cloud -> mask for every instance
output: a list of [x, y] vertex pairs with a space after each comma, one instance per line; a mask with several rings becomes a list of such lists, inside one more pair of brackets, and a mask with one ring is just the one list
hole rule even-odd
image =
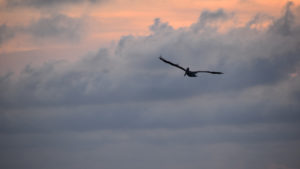
[[49, 17], [43, 17], [38, 20], [31, 23], [29, 27], [25, 28], [25, 32], [29, 33], [30, 34], [36, 38], [41, 38], [41, 39], [45, 38], [49, 38], [53, 37], [61, 39], [66, 39], [75, 40], [80, 38], [81, 32], [83, 27], [83, 23], [82, 19], [78, 18], [72, 18], [65, 15], [59, 14], [57, 15], [52, 15]]
[[290, 35], [294, 20], [294, 15], [290, 9], [293, 4], [293, 2], [289, 1], [286, 5], [284, 10], [284, 14], [283, 17], [275, 21], [273, 27], [272, 26], [273, 31], [277, 31], [279, 33], [283, 35]]
[[[228, 92], [238, 93], [261, 87], [266, 90], [280, 86], [290, 79], [290, 74], [296, 71], [299, 64], [299, 49], [297, 48], [299, 32], [296, 27], [287, 35], [274, 30], [274, 27], [278, 27], [280, 22], [274, 22], [267, 31], [251, 29], [246, 24], [244, 28], [233, 28], [226, 33], [213, 32], [193, 32], [193, 25], [189, 28], [174, 29], [166, 23], [162, 22], [156, 18], [153, 25], [149, 28], [154, 32], [148, 36], [124, 36], [116, 47], [109, 49], [101, 49], [98, 53], [87, 56], [75, 63], [61, 62], [49, 62], [39, 67], [33, 67], [29, 65], [24, 69], [19, 78], [12, 80], [11, 76], [2, 78], [0, 104], [4, 109], [21, 108], [37, 108], [58, 106], [93, 105], [117, 105], [126, 110], [127, 121], [108, 124], [106, 121], [115, 121], [121, 110], [106, 109], [107, 112], [112, 112], [108, 117], [100, 112], [102, 121], [95, 120], [95, 124], [90, 123], [95, 129], [108, 128], [134, 128], [153, 127], [172, 128], [188, 126], [201, 126], [205, 123], [212, 124], [253, 124], [263, 122], [271, 123], [283, 119], [283, 113], [289, 106], [285, 105], [272, 107], [266, 106], [275, 112], [262, 118], [262, 111], [265, 111], [264, 102], [260, 103], [254, 102], [241, 102], [241, 106], [228, 107], [222, 111], [229, 114], [228, 118], [219, 114], [219, 111], [215, 112], [217, 116], [209, 117], [196, 117], [207, 121], [195, 121], [190, 117], [186, 119], [186, 123], [177, 123], [186, 118], [180, 116], [172, 121], [162, 118], [147, 122], [140, 118], [139, 110], [131, 110], [122, 104], [148, 104], [160, 101], [164, 102], [181, 101], [192, 98], [201, 98], [208, 95], [223, 95]], [[157, 58], [160, 54], [184, 66], [191, 64], [193, 70], [199, 68], [226, 72], [221, 76], [202, 75], [198, 78], [190, 79], [183, 78], [183, 71], [164, 64]], [[51, 27], [47, 30], [42, 30], [44, 21], [58, 23], [68, 18], [60, 16], [36, 22], [33, 27], [40, 28], [35, 32], [46, 31], [35, 36], [48, 36], [66, 31], [65, 27]], [[219, 10], [213, 13], [211, 21], [207, 11], [202, 15], [209, 22], [213, 22], [219, 17], [219, 13], [226, 15], [224, 10]], [[149, 107], [149, 111], [153, 113], [167, 111], [180, 113], [177, 108], [168, 110], [163, 109], [155, 110]], [[221, 100], [209, 103], [206, 111], [217, 111], [210, 106], [220, 104], [225, 101]], [[290, 111], [291, 115], [286, 121], [293, 120], [299, 107], [293, 106], [294, 111]], [[187, 114], [197, 113], [197, 106], [191, 105], [195, 110], [187, 108]], [[92, 114], [84, 123], [92, 120], [98, 111], [91, 110]], [[280, 101], [269, 98], [271, 102], [280, 103]], [[289, 91], [287, 97], [291, 97], [290, 93], [294, 88]], [[287, 17], [285, 13], [279, 20]], [[256, 97], [263, 99], [259, 93]], [[250, 115], [249, 111], [257, 112]], [[212, 100], [219, 99], [215, 96]], [[279, 116], [273, 116], [278, 112]]]
[[[4, 86], [10, 89], [14, 86], [17, 90], [11, 89], [13, 95], [17, 98], [22, 98], [24, 93], [24, 100], [27, 104], [33, 104], [37, 101], [44, 104], [61, 103], [69, 102], [78, 104], [82, 101], [87, 102], [95, 100], [125, 101], [166, 99], [179, 98], [184, 98], [214, 92], [243, 90], [252, 87], [262, 85], [270, 85], [278, 83], [289, 78], [289, 74], [295, 72], [299, 64], [299, 51], [297, 47], [298, 41], [298, 26], [291, 30], [289, 37], [273, 30], [278, 27], [280, 22], [276, 22], [270, 26], [269, 31], [259, 31], [248, 27], [240, 28], [233, 28], [225, 34], [216, 32], [193, 32], [193, 25], [189, 28], [175, 30], [166, 23], [162, 23], [159, 19], [155, 19], [154, 24], [149, 28], [153, 31], [152, 35], [139, 37], [129, 36], [123, 37], [114, 49], [101, 49], [96, 55], [88, 56], [75, 64], [55, 62], [47, 63], [39, 68], [28, 67], [23, 71], [20, 79], [12, 86]], [[65, 16], [60, 15], [47, 18], [43, 18], [32, 24], [27, 30], [34, 36], [42, 38], [48, 36], [71, 38], [78, 36], [78, 22]], [[182, 89], [181, 85], [187, 85], [187, 81], [181, 81], [182, 72], [161, 63], [157, 58], [161, 54], [185, 67], [189, 66], [193, 69], [199, 68], [226, 72], [224, 76], [204, 76], [195, 80], [205, 83], [200, 88], [192, 82], [188, 88]], [[214, 22], [220, 16], [226, 15], [222, 9], [212, 13], [212, 17], [210, 21], [206, 10], [201, 16], [210, 22]], [[169, 80], [162, 78], [167, 76], [166, 72], [170, 72], [171, 77]], [[286, 17], [290, 13], [285, 13], [278, 21]], [[57, 99], [49, 100], [53, 95], [57, 95]], [[195, 24], [202, 23], [201, 19]], [[10, 99], [3, 98], [4, 102]], [[29, 97], [33, 100], [25, 99]], [[15, 102], [13, 98], [10, 102]], [[151, 83], [154, 79], [155, 83]], [[133, 95], [129, 93], [137, 93]]]
[[225, 21], [233, 17], [235, 15], [232, 13], [225, 12], [223, 9], [219, 9], [215, 11], [210, 11], [206, 10], [202, 12], [199, 18], [197, 23], [195, 23], [192, 27], [193, 30], [194, 28], [194, 31], [199, 31], [199, 30], [204, 28], [207, 25], [211, 23], [215, 23], [219, 21]]
[[[172, 168], [176, 167], [201, 168], [265, 168], [272, 165], [298, 168], [299, 164], [298, 160], [299, 150], [294, 148], [299, 145], [299, 78], [299, 25], [293, 21], [300, 17], [292, 13], [291, 7], [288, 3], [283, 14], [265, 29], [257, 29], [248, 25], [258, 23], [257, 15], [243, 27], [232, 27], [225, 32], [218, 31], [219, 25], [232, 17], [232, 13], [222, 10], [204, 11], [197, 22], [188, 27], [176, 29], [157, 18], [150, 27], [151, 33], [146, 36], [125, 36], [113, 47], [99, 49], [97, 53], [86, 55], [76, 62], [60, 61], [51, 61], [39, 66], [28, 65], [18, 76], [9, 74], [0, 78], [0, 130], [1, 136], [0, 146], [4, 151], [2, 165], [18, 168], [11, 160], [26, 154], [28, 159], [22, 159], [20, 163], [31, 168], [40, 168], [44, 165], [50, 167], [54, 160], [60, 168], [74, 168], [74, 162], [94, 168], [120, 168], [124, 165], [134, 168], [161, 168]], [[197, 78], [186, 78], [183, 71], [165, 64], [158, 59], [159, 54], [185, 67], [196, 69], [223, 71], [224, 75], [212, 75], [202, 74]], [[48, 22], [59, 23], [67, 18], [60, 16], [44, 19]], [[67, 29], [58, 26], [46, 31], [46, 36], [50, 36], [57, 29], [62, 32]], [[36, 21], [33, 27], [43, 28], [42, 21]], [[51, 164], [42, 163], [45, 159], [52, 159]], [[120, 161], [121, 165], [109, 161]], [[216, 29], [207, 29], [213, 25]], [[35, 167], [31, 162], [35, 158]], [[202, 25], [195, 30], [195, 25]]]
[[39, 8], [42, 7], [50, 7], [69, 4], [73, 4], [86, 3], [84, 2], [90, 3], [94, 3], [102, 1], [100, 0], [10, 0], [6, 2], [6, 3], [8, 7], [13, 7], [26, 6]]
[[156, 18], [154, 21], [154, 24], [149, 27], [149, 28], [152, 32], [156, 33], [164, 31], [171, 31], [174, 29], [167, 23], [161, 23], [161, 22], [160, 18]]
[[47, 17], [42, 17], [36, 20], [32, 21], [26, 26], [8, 26], [4, 24], [0, 26], [0, 33], [1, 31], [0, 40], [0, 44], [2, 44], [13, 38], [17, 35], [29, 35], [35, 41], [39, 43], [46, 40], [63, 41], [77, 41], [81, 39], [85, 32], [85, 23], [83, 18], [76, 18], [70, 17], [66, 15], [60, 14], [54, 14]]
[[0, 27], [0, 45], [4, 43], [8, 40], [14, 37], [14, 32], [8, 28], [6, 24], [2, 24]]

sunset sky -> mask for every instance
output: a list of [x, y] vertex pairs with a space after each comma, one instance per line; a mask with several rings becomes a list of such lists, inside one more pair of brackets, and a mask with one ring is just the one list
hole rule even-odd
[[[300, 0], [287, 1], [279, 0], [165, 0], [158, 1], [142, 0], [0, 0], [0, 169], [19, 169], [145, 169], [296, 169], [300, 168], [300, 63]], [[160, 55], [184, 67], [189, 67], [193, 70], [208, 70], [225, 72], [223, 75], [200, 74], [197, 78], [184, 77], [184, 71], [165, 64], [158, 59]]]
[[[153, 23], [155, 18], [159, 18], [164, 22], [168, 22], [169, 25], [176, 29], [184, 27], [188, 27], [197, 21], [200, 15], [203, 10], [214, 10], [223, 9], [234, 14], [234, 17], [224, 26], [235, 27], [243, 26], [252, 18], [258, 14], [265, 15], [271, 18], [278, 17], [282, 14], [283, 8], [287, 2], [280, 0], [265, 1], [243, 0], [214, 0], [210, 1], [204, 0], [200, 0], [196, 1], [192, 0], [185, 1], [175, 0], [153, 1], [149, 0], [140, 1], [136, 0], [35, 0], [0, 0], [1, 8], [0, 12], [1, 36], [1, 54], [1, 74], [10, 71], [20, 70], [23, 66], [28, 64], [43, 63], [50, 59], [60, 60], [62, 59], [73, 60], [83, 56], [87, 53], [92, 52], [96, 52], [99, 48], [108, 47], [118, 42], [120, 37], [129, 35], [138, 36], [146, 36], [150, 34], [149, 26]], [[295, 5], [300, 1], [293, 1]]]

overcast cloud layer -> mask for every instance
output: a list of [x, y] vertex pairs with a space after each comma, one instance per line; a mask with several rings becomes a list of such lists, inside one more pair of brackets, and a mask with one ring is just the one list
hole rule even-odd
[[[222, 26], [236, 17], [233, 12], [222, 9], [214, 11], [203, 11], [197, 22], [188, 27], [175, 29], [167, 23], [157, 18], [149, 28], [153, 32], [147, 36], [125, 36], [112, 48], [101, 48], [96, 54], [88, 54], [77, 62], [59, 61], [50, 61], [38, 67], [29, 65], [18, 75], [10, 73], [0, 77], [0, 168], [49, 168], [66, 169], [83, 168], [120, 169], [124, 168], [137, 169], [143, 168], [148, 169], [158, 168], [171, 169], [178, 168], [233, 169], [295, 169], [300, 167], [299, 157], [300, 133], [300, 69], [300, 25], [296, 22], [299, 17], [292, 12], [293, 4], [288, 2], [281, 17], [273, 20], [267, 27], [263, 26], [269, 18], [258, 14], [243, 27], [232, 27], [222, 32]], [[186, 78], [183, 71], [165, 64], [158, 59], [159, 55], [191, 69], [222, 71], [225, 75], [201, 75], [197, 78]], [[64, 26], [50, 27], [48, 32], [41, 24], [42, 20], [32, 25], [36, 36], [51, 36], [56, 30], [63, 36], [74, 36]], [[64, 16], [56, 16], [44, 22], [66, 23], [70, 22], [76, 33], [79, 26]], [[0, 31], [5, 33], [0, 42], [11, 36], [5, 25], [1, 25]]]

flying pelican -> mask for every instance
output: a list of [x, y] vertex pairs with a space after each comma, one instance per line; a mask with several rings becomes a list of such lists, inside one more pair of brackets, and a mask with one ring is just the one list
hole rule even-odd
[[184, 71], [185, 71], [184, 77], [185, 75], [186, 77], [186, 75], [190, 77], [197, 77], [197, 73], [203, 73], [218, 74], [223, 74], [222, 72], [208, 71], [190, 71], [189, 67], [188, 67], [185, 69], [177, 64], [175, 64], [171, 62], [166, 60], [161, 56], [160, 55], [159, 59], [166, 63], [167, 63], [180, 69]]

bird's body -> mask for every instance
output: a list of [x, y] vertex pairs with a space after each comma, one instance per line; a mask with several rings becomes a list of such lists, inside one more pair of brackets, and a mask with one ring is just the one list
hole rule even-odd
[[197, 75], [197, 72], [193, 72], [189, 70], [189, 69], [188, 67], [185, 71], [185, 75], [183, 76], [187, 76], [186, 75], [190, 77], [197, 77], [196, 73]]
[[166, 63], [167, 63], [180, 69], [184, 71], [185, 71], [184, 77], [185, 76], [187, 75], [189, 77], [197, 77], [197, 73], [203, 73], [218, 74], [223, 74], [222, 72], [206, 71], [190, 71], [189, 67], [186, 68], [186, 69], [182, 67], [177, 64], [175, 64], [171, 62], [166, 60], [161, 56], [160, 55], [159, 59]]

